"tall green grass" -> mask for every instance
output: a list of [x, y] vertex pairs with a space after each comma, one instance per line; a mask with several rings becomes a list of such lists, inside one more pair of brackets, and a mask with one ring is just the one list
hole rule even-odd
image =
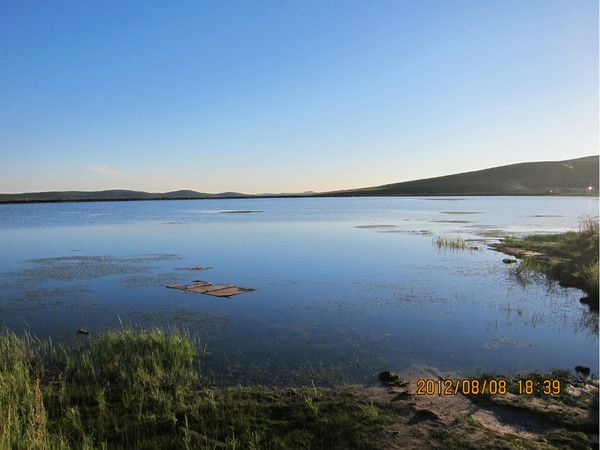
[[[47, 418], [41, 390], [40, 378], [41, 374], [36, 356], [32, 351], [31, 339], [27, 336], [19, 339], [14, 333], [6, 332], [0, 338], [0, 449], [41, 449], [50, 447], [50, 440], [46, 424]], [[58, 444], [54, 447], [60, 448]]]
[[185, 334], [158, 330], [145, 331], [126, 329], [103, 334], [76, 349], [60, 347], [25, 336], [19, 337], [8, 331], [0, 335], [0, 448], [27, 449], [120, 447], [141, 448], [150, 443], [156, 447], [171, 447], [178, 419], [190, 411], [189, 399], [196, 387], [198, 375], [193, 366], [196, 351], [193, 341]]
[[94, 445], [102, 442], [111, 444], [122, 440], [122, 436], [126, 436], [126, 442], [132, 446], [143, 446], [147, 442], [160, 443], [167, 436], [175, 431], [180, 417], [191, 412], [189, 400], [198, 382], [198, 375], [193, 366], [196, 353], [195, 345], [186, 334], [156, 330], [139, 330], [125, 329], [120, 331], [107, 333], [90, 340], [86, 347], [78, 351], [63, 349], [56, 354], [54, 361], [59, 370], [50, 381], [46, 397], [49, 410], [59, 412], [53, 418], [53, 431], [60, 433], [69, 432], [70, 440], [79, 445]]
[[348, 393], [310, 388], [280, 389], [255, 387], [218, 389], [208, 386], [198, 370], [196, 344], [186, 332], [126, 328], [86, 338], [76, 346], [63, 347], [6, 331], [0, 334], [0, 449], [82, 449], [105, 448], [148, 449], [222, 448], [374, 448], [389, 418], [387, 414], [370, 404], [358, 401]]

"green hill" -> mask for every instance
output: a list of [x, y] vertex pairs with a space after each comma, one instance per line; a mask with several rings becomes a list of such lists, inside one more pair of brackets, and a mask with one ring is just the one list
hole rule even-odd
[[591, 156], [582, 158], [560, 161], [522, 163], [451, 175], [366, 188], [320, 193], [307, 192], [300, 194], [272, 194], [252, 195], [234, 192], [211, 194], [188, 190], [181, 190], [164, 193], [153, 193], [127, 190], [83, 191], [60, 191], [16, 194], [0, 194], [0, 203], [68, 202], [87, 201], [160, 200], [234, 198], [299, 197], [322, 196], [391, 196], [414, 195], [575, 195], [598, 195], [599, 172], [599, 156]]
[[552, 194], [565, 195], [598, 195], [599, 175], [599, 156], [590, 156], [582, 158], [562, 161], [553, 161], [522, 163], [451, 175], [365, 188], [317, 194], [327, 196], [389, 196], [412, 195], [544, 195]]

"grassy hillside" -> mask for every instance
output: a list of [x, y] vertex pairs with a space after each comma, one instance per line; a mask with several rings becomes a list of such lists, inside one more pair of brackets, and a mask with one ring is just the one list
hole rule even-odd
[[[429, 195], [522, 195], [545, 194], [579, 195], [598, 194], [599, 174], [599, 156], [590, 156], [573, 160], [523, 163], [433, 178], [390, 184], [380, 186], [358, 189], [325, 193], [319, 195], [348, 196]], [[587, 189], [590, 185], [593, 188], [591, 192]]]
[[[446, 176], [351, 190], [316, 193], [310, 191], [299, 194], [269, 194], [253, 195], [234, 192], [211, 194], [188, 190], [181, 190], [164, 193], [152, 193], [128, 190], [84, 191], [61, 191], [15, 194], [0, 194], [0, 203], [59, 202], [134, 200], [163, 200], [186, 199], [281, 197], [340, 196], [384, 196], [407, 195], [533, 195], [537, 194], [582, 195], [598, 195], [599, 178], [598, 174], [599, 156], [590, 156], [577, 159], [562, 161], [523, 163]], [[592, 191], [587, 189], [592, 185]]]

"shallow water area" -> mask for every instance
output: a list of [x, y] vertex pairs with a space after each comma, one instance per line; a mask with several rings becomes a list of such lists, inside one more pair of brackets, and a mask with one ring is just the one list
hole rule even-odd
[[[408, 197], [404, 198], [313, 198], [69, 203], [0, 206], [0, 319], [3, 326], [61, 340], [73, 340], [82, 326], [94, 333], [124, 324], [187, 328], [204, 342], [208, 352], [203, 364], [221, 383], [293, 383], [374, 382], [382, 369], [402, 370], [423, 364], [444, 370], [517, 372], [523, 370], [598, 366], [598, 318], [579, 302], [582, 292], [549, 283], [539, 277], [517, 278], [512, 267], [501, 262], [505, 256], [486, 247], [500, 235], [563, 231], [577, 228], [579, 216], [598, 214], [598, 198], [532, 197], [470, 197], [449, 199]], [[189, 284], [198, 278], [214, 284], [242, 286], [256, 290], [228, 298], [217, 298], [165, 288], [170, 284]], [[434, 244], [437, 237], [466, 240], [477, 246], [477, 251], [442, 250]], [[201, 274], [178, 268], [203, 267]], [[261, 213], [222, 214], [223, 211], [249, 211]]]

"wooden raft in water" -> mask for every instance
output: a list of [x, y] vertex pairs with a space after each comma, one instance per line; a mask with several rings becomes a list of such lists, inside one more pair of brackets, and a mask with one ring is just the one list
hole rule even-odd
[[189, 285], [184, 285], [176, 284], [166, 286], [169, 288], [183, 290], [188, 292], [204, 294], [219, 297], [228, 297], [245, 292], [253, 291], [254, 289], [238, 287], [234, 285], [222, 285], [216, 284], [214, 285], [205, 281], [198, 280]]

